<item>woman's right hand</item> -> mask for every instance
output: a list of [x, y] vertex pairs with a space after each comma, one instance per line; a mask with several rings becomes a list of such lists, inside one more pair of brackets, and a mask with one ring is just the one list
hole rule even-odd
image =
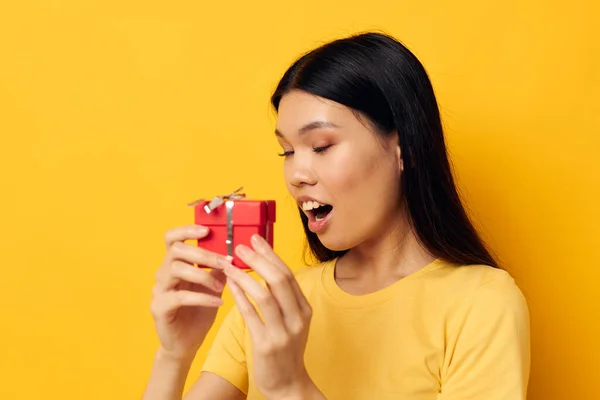
[[[163, 262], [156, 275], [156, 283], [153, 289], [153, 299], [151, 305], [151, 310], [163, 354], [175, 359], [189, 361], [194, 357], [215, 319], [219, 307], [223, 302], [221, 297], [226, 278], [217, 260], [225, 257], [184, 242], [187, 240], [200, 239], [208, 235], [208, 228], [196, 225], [189, 225], [166, 231], [165, 240], [167, 252]], [[193, 263], [211, 268], [207, 270], [196, 267]]]

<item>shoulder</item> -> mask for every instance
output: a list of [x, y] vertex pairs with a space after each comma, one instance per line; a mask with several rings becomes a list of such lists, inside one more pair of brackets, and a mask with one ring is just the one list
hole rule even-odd
[[450, 290], [455, 291], [459, 297], [463, 297], [480, 293], [488, 293], [499, 296], [523, 296], [515, 280], [508, 271], [486, 265], [467, 265], [459, 266], [442, 262], [442, 267], [435, 271], [430, 278], [430, 283], [434, 284], [436, 282]]
[[527, 323], [529, 316], [527, 301], [521, 290], [510, 273], [505, 270], [483, 265], [448, 266], [438, 271], [438, 277], [447, 297], [451, 312], [454, 316], [472, 314], [478, 314], [482, 320], [504, 318], [509, 317], [520, 320], [523, 324]]

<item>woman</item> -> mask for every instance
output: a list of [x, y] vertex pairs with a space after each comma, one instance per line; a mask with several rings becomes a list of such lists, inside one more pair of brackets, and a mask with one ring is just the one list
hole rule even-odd
[[[239, 399], [303, 399], [512, 400], [525, 399], [529, 372], [529, 320], [526, 302], [512, 278], [497, 265], [469, 221], [457, 193], [447, 155], [437, 103], [427, 73], [413, 54], [393, 38], [371, 32], [331, 42], [301, 57], [285, 73], [271, 99], [278, 114], [276, 136], [283, 150], [286, 185], [297, 202], [310, 249], [320, 263], [292, 272], [260, 237], [253, 238], [252, 248], [240, 246], [235, 251], [267, 284], [261, 284], [229, 264], [227, 259], [183, 242], [205, 236], [208, 230], [195, 226], [177, 228], [166, 233], [167, 255], [157, 275], [152, 310], [161, 343], [144, 399], [180, 399], [190, 365], [214, 319], [224, 284], [228, 283], [236, 303], [221, 327], [198, 379], [185, 398], [192, 400]], [[211, 267], [210, 272], [193, 267], [194, 263]]]

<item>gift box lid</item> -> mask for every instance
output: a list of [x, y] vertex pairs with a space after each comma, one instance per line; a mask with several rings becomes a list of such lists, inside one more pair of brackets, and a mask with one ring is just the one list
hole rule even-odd
[[[233, 202], [232, 213], [232, 221], [235, 226], [252, 226], [263, 225], [269, 223], [274, 223], [276, 218], [275, 200], [262, 200], [240, 199], [238, 200], [227, 200]], [[197, 224], [209, 226], [212, 225], [227, 225], [227, 211], [226, 204], [224, 203], [215, 208], [210, 213], [206, 213], [205, 206], [211, 202], [208, 201], [201, 201], [194, 205], [195, 211], [195, 220]]]

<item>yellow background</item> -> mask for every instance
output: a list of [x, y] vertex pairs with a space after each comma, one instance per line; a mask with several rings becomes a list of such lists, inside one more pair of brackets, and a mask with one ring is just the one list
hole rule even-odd
[[[277, 199], [276, 249], [293, 268], [299, 266], [302, 240], [299, 220], [284, 185], [273, 132], [275, 119], [267, 101], [280, 75], [298, 54], [328, 40], [366, 29], [382, 29], [402, 39], [426, 65], [436, 88], [460, 185], [474, 217], [527, 296], [531, 310], [533, 354], [530, 400], [598, 398], [600, 343], [600, 266], [598, 260], [600, 215], [599, 30], [595, 26], [600, 15], [594, 1], [520, 1], [266, 1], [260, 2], [19, 0], [0, 4], [0, 232], [0, 399], [135, 399], [142, 394], [157, 343], [149, 313], [150, 290], [163, 254], [163, 231], [193, 220], [186, 203], [199, 197], [228, 192], [242, 183], [251, 197]], [[202, 349], [190, 375], [195, 377], [207, 348]]]

